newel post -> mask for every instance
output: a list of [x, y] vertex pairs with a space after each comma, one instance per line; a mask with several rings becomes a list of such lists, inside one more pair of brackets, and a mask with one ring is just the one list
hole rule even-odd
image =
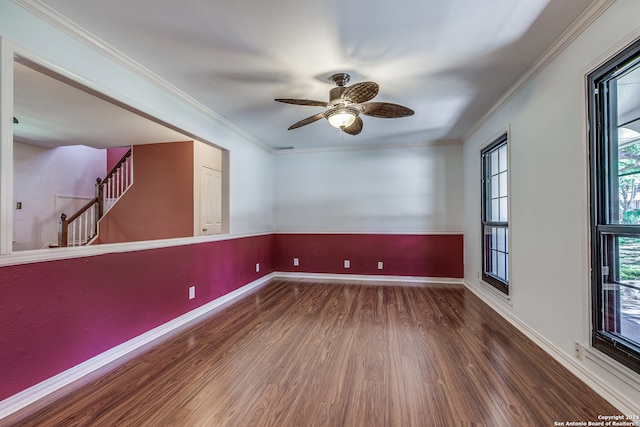
[[62, 213], [59, 221], [58, 236], [58, 247], [68, 247], [68, 223], [66, 214]]
[[103, 215], [104, 211], [103, 196], [103, 188], [102, 181], [99, 177], [96, 180], [96, 187], [97, 207], [98, 211], [97, 214], [96, 221], [100, 219]]

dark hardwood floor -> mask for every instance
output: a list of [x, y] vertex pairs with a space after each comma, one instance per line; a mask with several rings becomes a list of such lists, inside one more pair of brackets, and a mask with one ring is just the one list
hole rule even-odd
[[553, 426], [555, 421], [597, 421], [597, 416], [620, 413], [463, 287], [456, 285], [390, 285], [340, 282], [323, 283], [295, 280], [275, 280], [113, 371], [19, 422], [21, 426], [430, 426]]

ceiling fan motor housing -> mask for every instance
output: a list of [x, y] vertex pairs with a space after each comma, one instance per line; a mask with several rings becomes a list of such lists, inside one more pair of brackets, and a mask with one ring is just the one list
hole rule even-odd
[[342, 86], [339, 86], [334, 88], [330, 90], [330, 104], [334, 105], [343, 104], [344, 100], [342, 99], [342, 95], [347, 88]]

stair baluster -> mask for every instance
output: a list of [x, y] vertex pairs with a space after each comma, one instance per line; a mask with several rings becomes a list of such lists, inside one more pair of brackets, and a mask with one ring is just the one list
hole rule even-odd
[[97, 223], [115, 204], [118, 200], [133, 183], [132, 153], [131, 148], [102, 181], [99, 177], [96, 181], [96, 196], [70, 217], [62, 213], [59, 221], [58, 234], [58, 247], [81, 246], [89, 244], [97, 235]]

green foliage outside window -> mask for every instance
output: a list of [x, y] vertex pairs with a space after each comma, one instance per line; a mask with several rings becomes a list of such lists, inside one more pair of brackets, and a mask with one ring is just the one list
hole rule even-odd
[[618, 171], [619, 183], [618, 181], [621, 221], [625, 224], [640, 224], [640, 210], [638, 205], [640, 202], [639, 198], [640, 194], [640, 143], [637, 142], [623, 147], [618, 150]]
[[623, 220], [622, 222], [626, 224], [640, 224], [640, 209], [634, 209], [636, 210], [631, 210], [624, 213], [623, 216]]
[[634, 238], [620, 237], [618, 241], [619, 247], [619, 263], [620, 261], [619, 272], [620, 279], [622, 282], [640, 280], [640, 239]]

